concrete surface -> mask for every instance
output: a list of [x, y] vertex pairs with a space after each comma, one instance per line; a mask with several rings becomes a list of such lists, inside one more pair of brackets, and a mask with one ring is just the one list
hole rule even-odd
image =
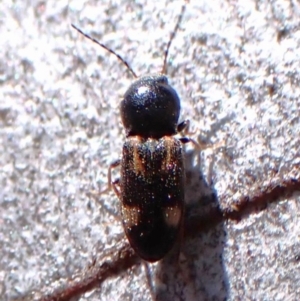
[[[118, 60], [77, 33], [69, 24], [74, 23], [124, 56], [138, 75], [160, 72], [163, 60], [163, 52], [181, 7], [183, 1], [132, 1], [120, 0], [92, 1], [19, 1], [2, 1], [0, 24], [0, 167], [0, 300], [8, 301], [18, 298], [35, 289], [50, 291], [69, 277], [90, 265], [95, 255], [114, 247], [124, 236], [119, 218], [118, 199], [112, 192], [98, 194], [107, 187], [106, 173], [110, 163], [119, 158], [124, 134], [118, 111], [119, 102], [133, 78]], [[181, 120], [189, 118], [194, 138], [210, 144], [226, 143], [222, 150], [210, 149], [201, 151], [201, 166], [197, 169], [192, 163], [187, 192], [187, 202], [203, 204], [201, 187], [208, 185], [216, 194], [216, 203], [222, 208], [228, 208], [241, 197], [259, 191], [274, 181], [294, 178], [299, 180], [300, 90], [300, 33], [299, 28], [300, 6], [298, 1], [191, 1], [187, 6], [180, 29], [170, 50], [168, 76], [182, 99]], [[164, 262], [150, 266], [147, 274], [144, 266], [138, 266], [104, 282], [102, 286], [82, 296], [80, 300], [272, 300], [298, 300], [300, 293], [300, 192], [279, 199], [262, 210], [243, 216], [240, 221], [226, 221], [185, 242], [181, 256], [179, 272]]]

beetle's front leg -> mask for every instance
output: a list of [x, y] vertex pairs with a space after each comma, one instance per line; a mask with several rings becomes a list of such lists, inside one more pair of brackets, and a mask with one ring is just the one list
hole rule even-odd
[[117, 167], [121, 165], [121, 161], [120, 159], [110, 164], [108, 171], [108, 176], [107, 174], [108, 180], [108, 186], [107, 190], [111, 190], [112, 187], [114, 191], [118, 198], [120, 199], [120, 192], [117, 186], [120, 186], [120, 180], [119, 178], [114, 181], [112, 181], [112, 170]]

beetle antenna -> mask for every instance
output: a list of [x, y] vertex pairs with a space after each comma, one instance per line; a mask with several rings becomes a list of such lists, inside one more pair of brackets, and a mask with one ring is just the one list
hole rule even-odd
[[106, 50], [112, 54], [116, 57], [117, 57], [119, 61], [121, 61], [123, 65], [127, 66], [126, 67], [131, 73], [135, 78], [138, 78], [136, 74], [127, 62], [126, 60], [125, 60], [118, 54], [113, 50], [109, 48], [105, 45], [96, 40], [96, 39], [85, 33], [73, 24], [71, 24], [72, 27], [85, 37], [87, 38], [98, 45]]
[[162, 74], [166, 74], [167, 72], [167, 60], [170, 47], [175, 36], [178, 30], [182, 20], [186, 8], [186, 4], [190, 1], [186, 0], [182, 7], [177, 22], [173, 31], [172, 32], [168, 43], [164, 54], [164, 61], [162, 70]]

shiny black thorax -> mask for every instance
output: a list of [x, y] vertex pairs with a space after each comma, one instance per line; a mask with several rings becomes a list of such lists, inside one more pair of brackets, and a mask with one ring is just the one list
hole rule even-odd
[[180, 112], [180, 101], [176, 92], [168, 83], [167, 77], [163, 75], [155, 75], [142, 77], [134, 82], [129, 88], [125, 94], [124, 98], [121, 103], [121, 118], [126, 131], [126, 136], [133, 136], [137, 135], [146, 138], [160, 138], [164, 136], [169, 136], [177, 133], [177, 125]]
[[177, 133], [177, 128], [180, 111], [180, 100], [175, 90], [168, 84], [167, 77], [160, 75], [143, 77], [132, 84], [126, 93], [121, 103], [121, 116], [126, 132], [126, 140], [123, 147], [121, 166], [120, 193], [122, 217], [124, 229], [131, 245], [142, 259], [152, 262], [157, 261], [166, 255], [174, 245], [181, 227], [184, 208], [184, 171], [182, 143], [172, 136]]

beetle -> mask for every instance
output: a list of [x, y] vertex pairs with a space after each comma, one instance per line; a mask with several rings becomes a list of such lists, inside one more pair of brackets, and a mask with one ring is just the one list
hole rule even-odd
[[[130, 66], [122, 57], [106, 46], [85, 33], [72, 24], [77, 31], [114, 55], [126, 66], [136, 79], [130, 86], [120, 104], [120, 113], [126, 136], [122, 152], [122, 159], [112, 164], [108, 171], [109, 184], [114, 190], [121, 202], [121, 211], [124, 230], [131, 246], [140, 257], [149, 262], [154, 262], [163, 258], [173, 247], [178, 238], [182, 228], [184, 212], [184, 192], [185, 180], [184, 157], [182, 144], [192, 140], [187, 138], [177, 138], [173, 136], [185, 129], [188, 124], [187, 120], [178, 124], [180, 113], [180, 99], [174, 88], [169, 85], [166, 73], [168, 51], [181, 22], [185, 8], [184, 4], [165, 51], [163, 68], [161, 74], [146, 76], [138, 78]], [[121, 179], [111, 182], [111, 169], [121, 164]]]
[[184, 190], [185, 174], [184, 170], [182, 142], [173, 136], [182, 128], [182, 124], [178, 125], [178, 121], [180, 110], [180, 102], [176, 91], [168, 84], [167, 77], [163, 75], [154, 75], [140, 78], [130, 86], [121, 103], [121, 116], [126, 132], [126, 138], [123, 148], [121, 164], [121, 177], [119, 182], [120, 190], [115, 186], [115, 190], [121, 201], [122, 220], [126, 235], [131, 245], [140, 257], [150, 262], [156, 261], [165, 256], [175, 243], [182, 225], [184, 210]]

